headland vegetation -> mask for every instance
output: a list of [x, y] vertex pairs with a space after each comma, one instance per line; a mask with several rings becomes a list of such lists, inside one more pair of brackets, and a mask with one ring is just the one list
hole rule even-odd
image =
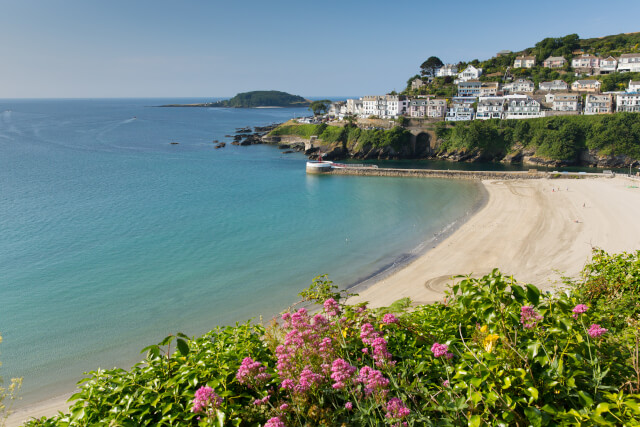
[[171, 104], [161, 105], [161, 107], [181, 107], [232, 108], [257, 108], [280, 107], [308, 107], [313, 102], [298, 95], [294, 95], [284, 92], [271, 90], [269, 91], [255, 91], [239, 93], [230, 99], [207, 103], [193, 104]]

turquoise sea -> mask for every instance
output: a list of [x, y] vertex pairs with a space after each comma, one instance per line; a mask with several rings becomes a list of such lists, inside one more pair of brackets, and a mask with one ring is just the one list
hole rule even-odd
[[424, 249], [432, 238], [468, 213], [482, 196], [479, 186], [470, 182], [403, 178], [306, 176], [303, 154], [283, 154], [274, 146], [227, 147], [215, 150], [212, 139], [231, 142], [223, 136], [239, 127], [271, 124], [307, 113], [301, 109], [252, 109], [150, 108], [158, 104], [201, 102], [197, 99], [112, 99], [108, 100], [0, 100], [0, 318], [2, 377], [24, 376], [21, 406], [72, 390], [84, 371], [117, 366], [127, 367], [141, 359], [140, 349], [178, 331], [195, 336], [220, 325], [272, 316], [296, 301], [296, 293], [309, 285], [314, 276], [326, 273], [340, 286], [347, 287]]

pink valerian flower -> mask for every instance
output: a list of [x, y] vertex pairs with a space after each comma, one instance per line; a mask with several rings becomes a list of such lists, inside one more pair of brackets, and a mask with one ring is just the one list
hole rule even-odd
[[383, 317], [382, 322], [388, 325], [390, 324], [394, 324], [398, 323], [398, 320], [395, 315], [394, 315], [390, 313], [389, 314], [385, 314]]
[[393, 398], [388, 401], [386, 408], [386, 418], [393, 419], [400, 419], [404, 418], [410, 414], [410, 410], [407, 408], [402, 400], [398, 398]]
[[371, 368], [367, 366], [363, 366], [360, 370], [357, 381], [363, 384], [366, 397], [367, 396], [373, 395], [385, 397], [388, 391], [389, 380], [384, 377], [380, 371]]
[[445, 387], [450, 387], [450, 382], [447, 378], [447, 380], [444, 380], [442, 384], [444, 388]]
[[260, 387], [270, 380], [271, 376], [270, 374], [265, 372], [266, 368], [259, 362], [255, 361], [250, 357], [243, 358], [243, 360], [236, 374], [236, 378], [240, 383], [256, 389]]
[[588, 306], [584, 304], [579, 304], [575, 306], [572, 311], [574, 313], [572, 317], [575, 319], [577, 319], [579, 315], [584, 313], [588, 310]]
[[350, 411], [351, 410], [353, 409], [353, 404], [350, 402], [346, 402], [344, 406], [346, 410]]
[[522, 323], [523, 327], [527, 329], [531, 329], [535, 327], [539, 322], [543, 320], [542, 316], [538, 314], [532, 306], [522, 306], [521, 309], [521, 317], [520, 322]]
[[286, 426], [282, 420], [278, 417], [272, 417], [274, 418], [270, 418], [265, 424], [264, 427], [286, 427]]
[[330, 378], [336, 382], [331, 386], [335, 389], [343, 389], [347, 385], [344, 383], [352, 378], [356, 370], [356, 368], [340, 358], [338, 358], [332, 363], [331, 370], [332, 374], [331, 374]]
[[367, 309], [366, 305], [361, 306], [357, 307], [355, 311], [357, 312], [355, 313], [362, 313], [366, 311]]
[[298, 385], [294, 387], [294, 391], [298, 393], [304, 393], [313, 387], [321, 383], [325, 379], [322, 375], [314, 373], [308, 365], [301, 371]]
[[592, 324], [588, 330], [587, 332], [590, 337], [592, 338], [596, 338], [601, 336], [605, 334], [608, 330], [604, 328], [597, 324]]
[[267, 403], [270, 397], [270, 395], [268, 395], [262, 398], [263, 399], [258, 399], [254, 400], [253, 404], [257, 406], [259, 406]]
[[371, 344], [373, 351], [373, 356], [375, 363], [377, 367], [383, 367], [386, 363], [393, 365], [396, 363], [391, 361], [392, 355], [387, 349], [387, 342], [383, 337], [379, 337], [372, 340]]
[[223, 400], [211, 387], [203, 386], [198, 389], [194, 395], [192, 413], [204, 413], [208, 417], [212, 417], [215, 413], [216, 409], [222, 404]]
[[361, 330], [360, 337], [364, 344], [370, 344], [372, 340], [380, 336], [379, 335], [376, 331], [375, 333], [375, 328], [369, 323], [365, 323], [361, 325]]
[[330, 316], [337, 316], [340, 312], [340, 307], [337, 301], [333, 298], [328, 298], [324, 303], [324, 309], [326, 313]]
[[[454, 356], [452, 355], [454, 354], [448, 353], [448, 345], [435, 342], [432, 346], [431, 350], [436, 358], [444, 356], [446, 356], [448, 359]], [[451, 357], [448, 356], [448, 354], [451, 354]]]
[[288, 410], [289, 409], [289, 405], [285, 403], [281, 405], [280, 404], [279, 410], [284, 411]]

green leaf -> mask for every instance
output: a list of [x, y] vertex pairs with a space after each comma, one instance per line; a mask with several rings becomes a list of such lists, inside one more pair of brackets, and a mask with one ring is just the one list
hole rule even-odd
[[176, 341], [178, 349], [182, 355], [186, 356], [189, 352], [189, 346], [187, 342], [183, 339], [177, 339], [177, 341]]
[[578, 393], [579, 399], [581, 403], [585, 406], [590, 406], [593, 404], [593, 400], [590, 394], [581, 390]]
[[600, 415], [604, 412], [609, 412], [609, 404], [604, 402], [598, 404], [595, 410], [596, 415]]
[[504, 382], [502, 386], [502, 389], [508, 389], [511, 385], [511, 381], [510, 377], [505, 377]]
[[482, 401], [482, 394], [479, 392], [476, 391], [471, 393], [470, 397], [473, 403], [476, 405], [481, 401]]
[[529, 358], [533, 359], [537, 356], [541, 345], [540, 342], [536, 341], [531, 344], [527, 346], [527, 351]]
[[482, 421], [480, 415], [472, 415], [469, 419], [468, 425], [471, 427], [478, 427], [481, 425]]
[[539, 302], [540, 296], [540, 290], [536, 287], [534, 285], [528, 284], [526, 286], [527, 300], [533, 304], [535, 306], [537, 306]]
[[535, 427], [539, 427], [542, 426], [542, 415], [541, 411], [534, 407], [526, 407], [524, 410], [525, 414], [527, 418], [531, 423], [531, 425]]
[[525, 391], [527, 395], [528, 395], [533, 399], [530, 399], [531, 402], [537, 400], [539, 395], [537, 388], [533, 387], [528, 387]]
[[524, 301], [526, 297], [524, 289], [521, 286], [513, 284], [512, 289], [512, 293], [516, 301], [522, 304]]

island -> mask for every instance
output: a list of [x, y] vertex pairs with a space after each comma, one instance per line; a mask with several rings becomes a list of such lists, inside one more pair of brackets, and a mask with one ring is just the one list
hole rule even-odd
[[159, 107], [200, 107], [245, 108], [260, 108], [309, 107], [311, 101], [300, 96], [280, 91], [270, 90], [272, 91], [255, 91], [240, 93], [235, 96], [231, 99], [208, 103], [194, 104], [172, 104], [162, 105]]

